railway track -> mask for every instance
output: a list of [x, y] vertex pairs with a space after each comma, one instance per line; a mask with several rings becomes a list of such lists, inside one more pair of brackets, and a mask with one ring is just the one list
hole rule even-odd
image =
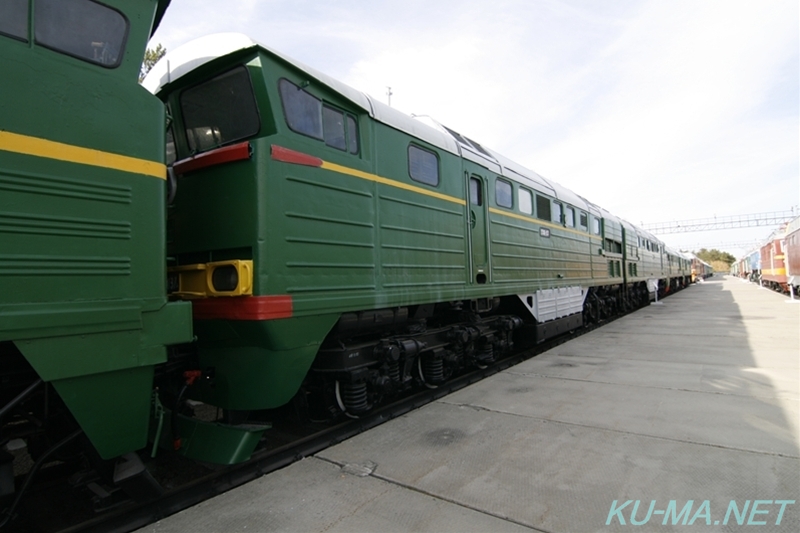
[[[281, 440], [283, 444], [260, 450], [254, 453], [250, 460], [233, 466], [199, 472], [189, 480], [167, 490], [158, 499], [144, 503], [122, 502], [100, 514], [81, 512], [71, 518], [69, 512], [63, 512], [63, 520], [48, 520], [43, 524], [28, 517], [21, 520], [13, 520], [5, 527], [0, 528], [1, 533], [30, 533], [128, 532], [152, 523], [307, 457], [356, 435], [524, 361], [611, 322], [625, 315], [618, 315], [549, 340], [541, 344], [523, 349], [498, 361], [486, 368], [474, 370], [452, 379], [436, 388], [420, 390], [411, 395], [356, 418], [315, 429], [303, 428], [298, 432], [296, 427], [283, 434], [279, 425], [270, 434], [272, 440]], [[72, 504], [53, 500], [53, 486], [57, 486], [57, 480], [44, 482], [19, 511], [21, 515], [33, 512], [38, 502], [44, 501], [55, 509], [68, 509]], [[72, 496], [55, 492], [68, 501]], [[173, 459], [179, 458], [162, 454]]]

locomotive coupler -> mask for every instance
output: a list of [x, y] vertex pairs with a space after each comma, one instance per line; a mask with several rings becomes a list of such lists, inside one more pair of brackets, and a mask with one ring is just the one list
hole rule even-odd
[[196, 380], [202, 376], [202, 372], [199, 370], [190, 370], [184, 372], [183, 375], [185, 382], [176, 399], [174, 407], [171, 414], [171, 429], [173, 440], [173, 447], [176, 452], [181, 449], [182, 444], [178, 428], [178, 418], [181, 402], [187, 389], [194, 384]]

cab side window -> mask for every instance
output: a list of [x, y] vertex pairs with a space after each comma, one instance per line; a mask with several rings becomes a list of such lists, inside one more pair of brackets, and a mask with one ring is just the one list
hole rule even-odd
[[326, 146], [327, 145], [342, 150], [346, 150], [347, 146], [345, 134], [345, 127], [344, 114], [340, 111], [332, 108], [327, 105], [323, 107], [323, 133]]
[[287, 124], [291, 130], [318, 140], [324, 141], [326, 145], [355, 155], [359, 153], [358, 132], [356, 120], [354, 116], [327, 104], [304, 89], [285, 79], [280, 79], [279, 84], [279, 90]]
[[323, 141], [322, 101], [300, 87], [285, 79], [280, 79], [279, 88], [285, 116], [289, 128], [296, 132]]

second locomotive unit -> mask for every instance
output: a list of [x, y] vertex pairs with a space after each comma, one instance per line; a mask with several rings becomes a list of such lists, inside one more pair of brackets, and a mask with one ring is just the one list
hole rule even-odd
[[166, 103], [171, 118], [167, 135], [168, 164], [177, 193], [167, 215], [171, 294], [192, 301], [197, 353], [184, 361], [200, 374], [185, 396], [224, 409], [231, 419], [246, 420], [248, 412], [276, 408], [293, 400], [316, 414], [358, 416], [383, 399], [412, 387], [434, 387], [465, 367], [489, 365], [516, 342], [540, 341], [625, 310], [687, 285], [691, 278], [689, 261], [649, 234], [554, 183], [436, 122], [411, 118], [337, 81], [238, 34], [221, 34], [194, 41], [170, 53], [155, 66], [143, 84]]

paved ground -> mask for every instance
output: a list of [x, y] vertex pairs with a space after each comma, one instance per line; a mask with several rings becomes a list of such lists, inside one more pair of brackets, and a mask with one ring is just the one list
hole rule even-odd
[[560, 532], [617, 531], [800, 531], [800, 303], [788, 303], [784, 296], [732, 278], [712, 278], [600, 329], [323, 452], [141, 530], [147, 532], [264, 531], [352, 532], [411, 531], [537, 531]]

